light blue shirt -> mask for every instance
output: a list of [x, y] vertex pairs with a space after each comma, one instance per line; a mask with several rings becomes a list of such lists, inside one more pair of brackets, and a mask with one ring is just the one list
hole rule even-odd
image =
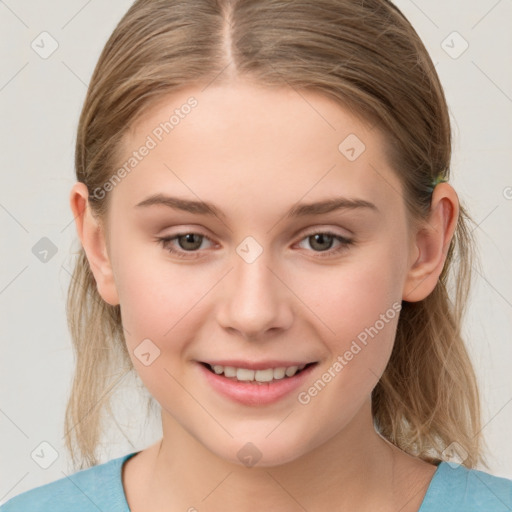
[[[69, 476], [22, 493], [12, 498], [0, 507], [1, 512], [130, 512], [124, 491], [121, 475], [123, 463], [138, 452], [132, 453], [75, 473]], [[484, 472], [472, 469], [453, 463], [440, 462], [428, 488], [419, 512], [512, 512], [512, 480], [494, 476]]]

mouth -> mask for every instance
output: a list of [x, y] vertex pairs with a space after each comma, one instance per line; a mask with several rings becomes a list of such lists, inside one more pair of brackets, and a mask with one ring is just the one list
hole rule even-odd
[[212, 364], [204, 362], [200, 362], [209, 372], [233, 381], [256, 384], [267, 384], [276, 381], [292, 379], [312, 366], [317, 364], [317, 362], [304, 363], [300, 364], [294, 364], [287, 366], [270, 366], [267, 368], [256, 369], [246, 368], [242, 366], [238, 367], [226, 365]]
[[234, 361], [197, 362], [196, 366], [199, 370], [199, 379], [215, 392], [221, 396], [233, 402], [247, 406], [257, 407], [269, 406], [287, 398], [292, 398], [299, 388], [307, 385], [308, 380], [314, 378], [312, 374], [319, 365], [319, 362], [302, 363], [295, 361], [269, 361], [257, 363], [238, 360]]

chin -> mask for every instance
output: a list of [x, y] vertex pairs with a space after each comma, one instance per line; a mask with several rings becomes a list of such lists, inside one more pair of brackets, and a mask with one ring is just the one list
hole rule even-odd
[[232, 449], [228, 454], [216, 454], [219, 456], [238, 466], [250, 468], [276, 467], [292, 462], [304, 455], [304, 443], [290, 443], [290, 439], [280, 439], [276, 436], [275, 440], [264, 439], [256, 440], [252, 441], [248, 440], [236, 440], [231, 443]]

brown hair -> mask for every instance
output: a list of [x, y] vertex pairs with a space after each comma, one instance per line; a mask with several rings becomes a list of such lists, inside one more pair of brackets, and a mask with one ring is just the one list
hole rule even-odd
[[[119, 148], [126, 130], [146, 108], [178, 88], [213, 82], [227, 83], [236, 75], [267, 86], [286, 86], [323, 93], [381, 129], [388, 143], [390, 163], [403, 183], [404, 198], [412, 219], [424, 219], [429, 212], [433, 180], [438, 176], [449, 179], [451, 154], [450, 120], [443, 90], [430, 57], [415, 30], [398, 9], [386, 0], [185, 0], [136, 0], [117, 26], [103, 50], [92, 77], [79, 122], [76, 145], [76, 177], [88, 187], [91, 210], [101, 218], [107, 216], [109, 195], [100, 198], [92, 193], [105, 184], [116, 167]], [[475, 375], [461, 335], [461, 325], [470, 287], [474, 243], [468, 226], [471, 219], [461, 205], [457, 226], [442, 273], [433, 293], [418, 303], [403, 302], [394, 346], [388, 366], [372, 394], [372, 410], [376, 429], [388, 440], [406, 452], [431, 462], [448, 459], [445, 449], [455, 442], [462, 448], [462, 464], [470, 468], [483, 461], [479, 395]], [[66, 445], [77, 467], [97, 464], [96, 452], [102, 429], [102, 409], [110, 409], [110, 397], [119, 373], [133, 370], [125, 344], [119, 306], [111, 306], [101, 299], [84, 250], [80, 248], [68, 294], [67, 313], [76, 356], [76, 370], [66, 413]]]

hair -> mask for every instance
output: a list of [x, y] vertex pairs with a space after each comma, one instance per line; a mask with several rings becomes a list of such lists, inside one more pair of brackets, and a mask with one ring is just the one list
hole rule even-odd
[[[93, 74], [78, 125], [75, 156], [76, 178], [87, 186], [91, 211], [102, 220], [107, 216], [109, 195], [92, 194], [106, 183], [118, 163], [123, 136], [147, 108], [180, 88], [213, 82], [224, 84], [237, 77], [270, 87], [287, 87], [321, 93], [383, 131], [390, 163], [402, 183], [402, 192], [409, 216], [414, 222], [426, 219], [430, 209], [434, 179], [450, 179], [451, 135], [449, 112], [441, 84], [428, 53], [417, 33], [397, 7], [385, 0], [138, 0], [130, 7], [106, 43]], [[481, 462], [487, 467], [482, 451], [480, 400], [476, 377], [460, 331], [471, 284], [471, 270], [476, 254], [469, 224], [473, 221], [461, 204], [456, 227], [441, 275], [433, 291], [421, 302], [402, 302], [395, 343], [386, 369], [372, 393], [372, 414], [377, 432], [405, 452], [432, 463], [450, 459], [447, 451], [454, 449], [469, 469]], [[76, 467], [81, 468], [97, 464], [96, 451], [101, 437], [104, 409], [110, 412], [112, 391], [120, 377], [134, 370], [126, 347], [119, 306], [110, 305], [101, 299], [84, 250], [80, 247], [68, 293], [67, 316], [77, 365], [66, 410], [65, 427], [66, 446]]]

